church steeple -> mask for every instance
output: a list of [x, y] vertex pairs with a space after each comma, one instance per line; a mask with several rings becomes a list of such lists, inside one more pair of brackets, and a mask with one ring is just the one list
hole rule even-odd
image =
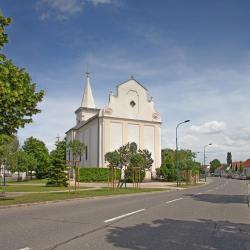
[[83, 96], [81, 104], [81, 107], [88, 108], [95, 108], [94, 98], [93, 97], [91, 88], [90, 79], [90, 73], [88, 72], [86, 72], [86, 82]]

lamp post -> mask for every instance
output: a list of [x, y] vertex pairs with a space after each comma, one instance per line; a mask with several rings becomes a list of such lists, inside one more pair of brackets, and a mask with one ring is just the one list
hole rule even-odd
[[182, 122], [181, 121], [178, 125], [177, 123], [176, 130], [176, 171], [177, 187], [178, 187], [180, 183], [179, 176], [180, 178], [179, 173], [179, 167], [178, 152], [178, 127], [182, 124], [190, 122], [190, 120], [186, 120]]
[[204, 146], [204, 160], [203, 161], [204, 165], [202, 166], [204, 166], [205, 176], [205, 183], [206, 181], [206, 174], [205, 163], [206, 155], [205, 157], [206, 147], [213, 145], [211, 144], [213, 143], [210, 143]]

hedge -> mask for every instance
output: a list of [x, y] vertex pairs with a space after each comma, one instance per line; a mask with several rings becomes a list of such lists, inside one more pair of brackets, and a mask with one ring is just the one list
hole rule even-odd
[[[86, 167], [81, 167], [80, 170], [80, 182], [107, 182], [108, 180], [109, 174], [111, 178], [111, 173], [109, 168], [104, 168]], [[116, 179], [119, 180], [121, 172], [120, 169], [116, 169]]]

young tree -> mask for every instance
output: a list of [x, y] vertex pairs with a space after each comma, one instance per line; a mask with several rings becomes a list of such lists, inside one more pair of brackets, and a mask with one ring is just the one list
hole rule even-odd
[[65, 186], [65, 187], [69, 184], [67, 183], [66, 166], [66, 142], [64, 141], [60, 141], [56, 142], [56, 149], [50, 152], [50, 160], [51, 164], [48, 175], [48, 181], [46, 185], [49, 186]]
[[41, 111], [37, 107], [37, 103], [41, 101], [44, 95], [43, 91], [36, 92], [36, 84], [32, 83], [31, 77], [29, 75], [23, 68], [19, 68], [12, 63], [12, 61], [7, 59], [4, 54], [1, 53], [4, 44], [8, 42], [8, 36], [5, 32], [5, 27], [11, 23], [11, 18], [5, 18], [1, 12], [0, 13], [0, 134], [4, 134], [11, 135], [17, 132], [19, 127], [24, 127], [26, 123], [32, 123], [32, 115], [39, 113]]
[[214, 173], [215, 169], [221, 166], [221, 162], [217, 159], [215, 159], [211, 161], [210, 164], [210, 172], [213, 173]]
[[82, 153], [83, 153], [86, 147], [84, 143], [82, 143], [78, 140], [73, 140], [71, 141], [66, 144], [66, 148], [73, 157], [73, 161], [76, 161], [78, 157], [79, 158], [80, 158]]
[[26, 153], [33, 156], [33, 158], [35, 158], [37, 162], [37, 164], [34, 170], [35, 170], [36, 176], [39, 179], [46, 178], [48, 174], [48, 172], [50, 165], [50, 159], [48, 150], [46, 146], [42, 141], [37, 139], [33, 137], [29, 137], [31, 138], [27, 138], [25, 142], [24, 141], [23, 149]]
[[136, 168], [137, 170], [135, 171], [139, 171], [139, 180], [142, 181], [145, 177], [144, 159], [143, 155], [139, 153], [133, 153], [130, 158], [129, 166], [128, 167], [125, 172], [126, 178], [127, 181], [132, 182], [133, 180], [133, 175]]
[[77, 186], [76, 178], [76, 174], [77, 170], [76, 161], [79, 157], [79, 161], [81, 158], [81, 156], [84, 151], [86, 147], [84, 143], [82, 143], [78, 140], [72, 140], [66, 144], [66, 148], [69, 152], [70, 156], [72, 153], [74, 165], [73, 167], [75, 172], [75, 192], [76, 190], [76, 184]]
[[13, 172], [13, 168], [14, 170], [17, 164], [17, 154], [19, 146], [19, 143], [16, 137], [15, 136], [11, 136], [5, 135], [1, 134], [3, 135], [0, 135], [0, 167], [3, 167], [4, 181], [4, 186], [5, 184], [5, 171], [6, 169]]

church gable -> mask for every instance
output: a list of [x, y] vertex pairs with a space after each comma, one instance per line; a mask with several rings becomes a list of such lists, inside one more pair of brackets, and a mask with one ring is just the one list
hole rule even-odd
[[160, 115], [156, 112], [152, 98], [149, 98], [148, 92], [146, 88], [134, 79], [133, 78], [117, 86], [117, 95], [110, 94], [109, 102], [108, 106], [104, 110], [104, 115], [114, 117], [132, 119], [139, 120], [156, 121], [160, 121]]

